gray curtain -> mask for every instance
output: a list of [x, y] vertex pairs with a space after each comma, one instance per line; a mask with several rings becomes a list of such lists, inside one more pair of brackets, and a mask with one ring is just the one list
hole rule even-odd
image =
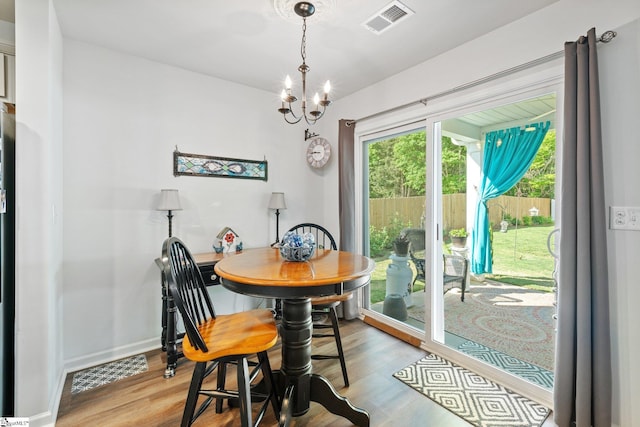
[[576, 42], [566, 42], [565, 49], [564, 135], [562, 150], [562, 191], [560, 255], [558, 283], [558, 312], [556, 346], [554, 396], [554, 421], [561, 427], [576, 426], [611, 427], [611, 376], [608, 273], [607, 269], [606, 224], [603, 174], [598, 73], [595, 29], [591, 29], [586, 37], [582, 37]]
[[[354, 146], [355, 124], [354, 120], [347, 120], [343, 119], [339, 121], [339, 133], [338, 137], [339, 151], [339, 212], [340, 234], [340, 242], [339, 249], [346, 251], [355, 251], [356, 247], [355, 240], [355, 207], [354, 203], [355, 197], [354, 160]], [[357, 298], [353, 298], [343, 303], [343, 315], [345, 319], [352, 319], [357, 317], [358, 313], [358, 303]]]

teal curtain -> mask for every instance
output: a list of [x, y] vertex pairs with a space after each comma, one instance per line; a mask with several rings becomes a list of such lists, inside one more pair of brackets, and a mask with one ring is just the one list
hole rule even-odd
[[546, 122], [528, 125], [523, 128], [518, 127], [490, 132], [486, 135], [483, 156], [483, 164], [480, 185], [478, 192], [478, 201], [472, 234], [471, 271], [477, 274], [492, 273], [492, 256], [489, 219], [487, 201], [503, 194], [511, 188], [522, 178], [529, 168], [550, 126], [550, 122]]

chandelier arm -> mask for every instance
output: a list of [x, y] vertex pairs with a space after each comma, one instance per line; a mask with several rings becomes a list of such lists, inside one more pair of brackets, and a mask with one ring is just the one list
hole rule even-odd
[[315, 125], [316, 121], [317, 123], [317, 118], [315, 119], [311, 119], [311, 120], [305, 115], [304, 117], [307, 124], [311, 125]]
[[295, 115], [295, 112], [294, 114], [293, 109], [291, 103], [289, 103], [289, 110], [288, 114], [292, 114], [290, 115], [294, 117], [293, 118], [299, 121], [299, 117]]
[[[302, 118], [302, 116], [298, 117], [296, 120], [292, 121], [291, 121], [287, 119], [287, 115], [283, 115], [284, 120], [288, 123], [291, 124], [296, 124], [300, 122]], [[306, 120], [306, 117], [305, 118]]]
[[[295, 124], [300, 122], [303, 116], [296, 116], [293, 110], [291, 103], [289, 103], [289, 111], [287, 114], [283, 114], [283, 117], [286, 122], [290, 124]], [[289, 120], [288, 117], [289, 113], [293, 118], [293, 120]]]

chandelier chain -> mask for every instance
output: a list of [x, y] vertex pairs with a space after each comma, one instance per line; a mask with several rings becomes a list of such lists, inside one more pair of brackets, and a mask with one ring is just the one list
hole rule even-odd
[[306, 64], [306, 18], [303, 18], [303, 27], [302, 25], [303, 33], [301, 45], [301, 55], [303, 62], [303, 64]]

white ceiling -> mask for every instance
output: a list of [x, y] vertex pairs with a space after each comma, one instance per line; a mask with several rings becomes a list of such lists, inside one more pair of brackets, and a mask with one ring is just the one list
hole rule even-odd
[[442, 133], [464, 143], [482, 141], [486, 132], [514, 127], [519, 127], [534, 123], [550, 121], [551, 125], [550, 129], [555, 129], [556, 111], [556, 96], [554, 92], [544, 95], [492, 108], [478, 111], [459, 117], [446, 120], [442, 122]]
[[[301, 19], [284, 20], [274, 9], [272, 0], [53, 0], [62, 31], [64, 36], [275, 93], [281, 92], [284, 75], [290, 74], [295, 83], [299, 79]], [[341, 98], [551, 4], [558, 0], [530, 0], [524, 1], [502, 0], [402, 0], [415, 14], [377, 36], [360, 25], [392, 0], [318, 0], [317, 14], [307, 19], [307, 64], [312, 68], [307, 81], [311, 91], [319, 90], [326, 79], [332, 80], [332, 99]], [[321, 10], [322, 5], [336, 3], [334, 11]]]

